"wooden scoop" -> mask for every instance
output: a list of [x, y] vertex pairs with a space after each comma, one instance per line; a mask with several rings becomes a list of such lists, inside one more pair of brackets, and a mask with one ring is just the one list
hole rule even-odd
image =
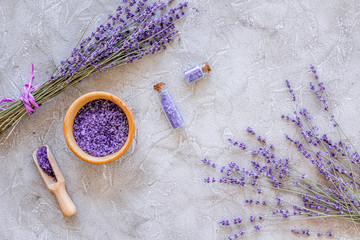
[[65, 180], [60, 170], [50, 149], [48, 145], [44, 145], [47, 149], [47, 155], [51, 166], [54, 172], [56, 177], [57, 182], [51, 177], [45, 173], [39, 165], [37, 159], [37, 153], [38, 149], [35, 150], [33, 154], [33, 158], [36, 165], [48, 189], [52, 191], [55, 195], [59, 203], [62, 212], [64, 216], [69, 217], [76, 213], [76, 207], [71, 199], [68, 194], [65, 187]]

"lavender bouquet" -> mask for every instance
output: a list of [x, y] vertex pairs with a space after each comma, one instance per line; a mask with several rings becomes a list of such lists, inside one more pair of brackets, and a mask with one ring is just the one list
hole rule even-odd
[[155, 53], [166, 49], [166, 45], [171, 42], [179, 33], [175, 26], [175, 22], [185, 15], [184, 9], [187, 7], [187, 3], [181, 3], [174, 8], [166, 9], [172, 1], [163, 2], [159, 1], [150, 4], [146, 4], [147, 0], [122, 0], [123, 4], [117, 8], [115, 13], [109, 15], [106, 23], [97, 27], [96, 31], [92, 32], [90, 36], [82, 39], [77, 47], [75, 47], [68, 59], [60, 62], [58, 69], [51, 75], [50, 79], [37, 87], [32, 86], [34, 78], [34, 67], [33, 65], [31, 79], [24, 87], [24, 92], [19, 99], [6, 98], [0, 99], [0, 138], [8, 129], [12, 128], [11, 132], [24, 116], [34, 113], [34, 108], [38, 108], [44, 103], [65, 90], [97, 72], [101, 72], [106, 69], [135, 61], [140, 59], [146, 55]]
[[[221, 221], [218, 223], [226, 228], [237, 229], [232, 235], [228, 236], [229, 240], [248, 236], [274, 223], [283, 224], [294, 221], [309, 220], [321, 220], [323, 225], [328, 220], [334, 218], [352, 223], [356, 232], [360, 222], [360, 155], [345, 135], [328, 106], [324, 84], [320, 81], [315, 67], [311, 65], [310, 69], [314, 76], [314, 82], [310, 82], [309, 87], [329, 118], [331, 125], [335, 132], [332, 137], [326, 133], [322, 133], [319, 128], [315, 125], [313, 117], [307, 109], [300, 106], [288, 80], [285, 81], [292, 99], [296, 106], [296, 110], [291, 115], [281, 115], [282, 119], [294, 125], [299, 134], [299, 140], [286, 134], [285, 139], [301, 153], [301, 159], [293, 159], [289, 157], [282, 157], [273, 145], [251, 128], [247, 128], [247, 133], [258, 141], [258, 147], [249, 151], [247, 145], [243, 142], [229, 139], [230, 143], [241, 151], [245, 151], [251, 155], [250, 167], [244, 167], [235, 162], [231, 162], [226, 166], [218, 167], [216, 163], [208, 159], [201, 160], [204, 164], [220, 171], [221, 177], [205, 177], [205, 183], [215, 183], [228, 184], [253, 191], [257, 197], [245, 199], [243, 204], [256, 207], [262, 210], [261, 214], [256, 213], [250, 216], [241, 216]], [[335, 234], [324, 226], [325, 230], [302, 228], [295, 228], [289, 229], [293, 234], [303, 236], [300, 238], [311, 236], [324, 236], [331, 237]], [[301, 172], [294, 166], [300, 161], [307, 166], [307, 172]], [[337, 134], [339, 140], [333, 140]]]

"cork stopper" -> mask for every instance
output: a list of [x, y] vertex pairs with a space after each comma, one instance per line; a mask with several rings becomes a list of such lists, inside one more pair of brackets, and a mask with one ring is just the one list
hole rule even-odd
[[158, 92], [164, 89], [165, 85], [165, 83], [163, 82], [161, 82], [153, 86], [154, 88], [154, 90], [158, 91]]
[[209, 66], [208, 62], [204, 62], [202, 68], [203, 72], [207, 72], [207, 73], [211, 71], [211, 67]]

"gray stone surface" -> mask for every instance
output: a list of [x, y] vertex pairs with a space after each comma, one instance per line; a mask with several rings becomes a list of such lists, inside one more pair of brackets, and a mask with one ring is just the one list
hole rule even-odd
[[[227, 219], [263, 214], [265, 209], [245, 206], [244, 199], [250, 197], [264, 199], [250, 191], [227, 185], [208, 185], [203, 183], [203, 177], [219, 175], [214, 170], [203, 166], [199, 159], [207, 157], [221, 164], [236, 161], [245, 165], [250, 161], [249, 157], [230, 147], [226, 140], [229, 137], [247, 141], [254, 146], [256, 141], [249, 139], [245, 131], [250, 125], [276, 145], [282, 155], [292, 157], [293, 166], [302, 171], [307, 171], [309, 165], [300, 161], [301, 157], [284, 139], [284, 133], [294, 134], [296, 129], [280, 120], [281, 113], [291, 113], [296, 107], [291, 103], [284, 79], [290, 79], [301, 104], [306, 104], [316, 115], [322, 111], [308, 91], [308, 82], [313, 79], [308, 70], [309, 63], [317, 65], [322, 80], [326, 83], [330, 108], [353, 143], [359, 146], [359, 107], [360, 1], [340, 1], [204, 0], [189, 0], [190, 6], [199, 9], [199, 14], [190, 8], [186, 19], [179, 23], [182, 41], [176, 41], [163, 53], [145, 58], [138, 62], [110, 70], [86, 80], [43, 105], [36, 113], [25, 118], [10, 137], [8, 143], [0, 148], [0, 239], [207, 239], [224, 239], [242, 229], [250, 229], [246, 239], [298, 239], [289, 230], [308, 228], [312, 231], [333, 231], [336, 239], [352, 239], [357, 234], [352, 225], [335, 220], [284, 221], [279, 218], [263, 222], [261, 233], [253, 233], [251, 223], [233, 228], [221, 228], [217, 222]], [[44, 81], [55, 69], [60, 60], [66, 59], [95, 14], [95, 18], [88, 30], [101, 23], [120, 1], [110, 0], [61, 0], [2, 0], [0, 4], [0, 97], [19, 97], [29, 77], [32, 62]], [[132, 110], [136, 124], [136, 137], [129, 151], [117, 161], [104, 165], [92, 165], [78, 159], [67, 146], [62, 131], [64, 117], [70, 104], [81, 95], [96, 90], [111, 92], [123, 99]], [[47, 190], [32, 160], [32, 151], [45, 143], [51, 147], [66, 180], [68, 192], [77, 206], [78, 213], [70, 218], [63, 217], [53, 194]], [[181, 130], [173, 132], [161, 109], [151, 85], [164, 80], [179, 106], [187, 125]], [[183, 78], [182, 71], [206, 59], [214, 69], [209, 76], [189, 86]], [[272, 214], [264, 214], [270, 219]], [[330, 126], [324, 123], [325, 130]]]

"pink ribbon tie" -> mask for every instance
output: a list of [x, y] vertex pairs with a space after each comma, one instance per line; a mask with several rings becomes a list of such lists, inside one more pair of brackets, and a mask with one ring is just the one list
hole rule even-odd
[[[31, 107], [33, 106], [36, 108], [37, 108], [41, 107], [36, 103], [34, 96], [33, 97], [32, 92], [36, 90], [38, 86], [36, 87], [32, 86], [33, 82], [35, 78], [34, 73], [34, 65], [32, 64], [31, 78], [27, 84], [25, 84], [24, 88], [24, 92], [20, 97], [20, 99], [23, 103], [25, 107], [27, 112], [30, 114], [34, 113], [35, 110]], [[5, 98], [4, 98], [0, 100], [0, 105], [3, 103], [16, 101], [15, 99]], [[6, 106], [5, 108], [1, 108], [0, 106], [0, 111], [3, 110], [4, 110], [8, 107]]]
[[21, 95], [20, 100], [23, 102], [28, 113], [31, 114], [35, 111], [32, 107], [33, 105], [36, 109], [37, 108], [41, 107], [36, 103], [34, 96], [33, 97], [32, 92], [36, 90], [36, 88], [32, 86], [33, 80], [35, 79], [34, 72], [34, 65], [32, 64], [31, 78], [27, 84], [25, 84], [24, 89], [24, 93]]

